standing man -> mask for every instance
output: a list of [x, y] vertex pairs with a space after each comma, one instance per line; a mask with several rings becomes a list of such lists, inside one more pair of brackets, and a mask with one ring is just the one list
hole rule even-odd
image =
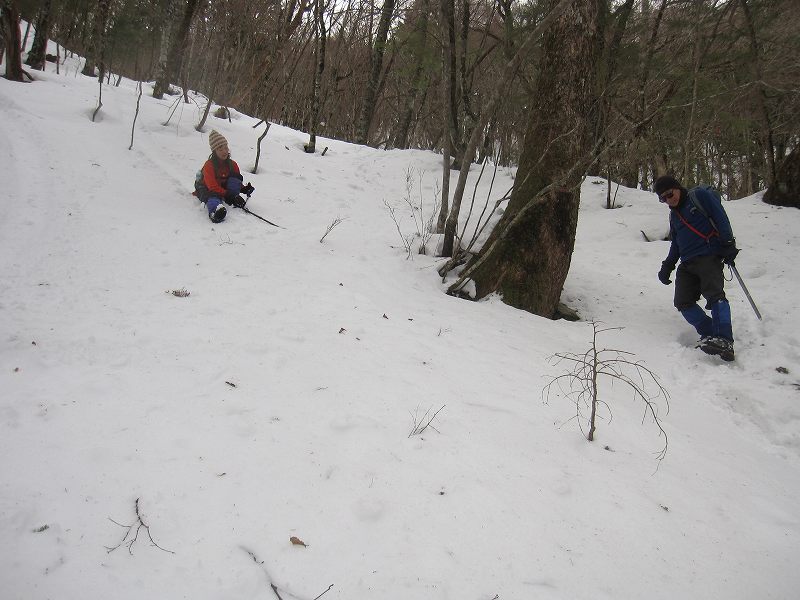
[[[680, 259], [675, 284], [674, 305], [701, 336], [697, 347], [710, 355], [718, 355], [725, 361], [734, 361], [734, 345], [730, 307], [724, 292], [723, 264], [733, 264], [738, 251], [729, 220], [718, 196], [707, 188], [699, 187], [687, 191], [675, 177], [667, 175], [658, 178], [653, 185], [660, 202], [666, 203], [670, 210], [670, 250], [658, 273], [659, 280], [665, 285], [671, 284], [670, 276]], [[710, 310], [710, 315], [696, 303], [702, 295], [706, 301], [705, 308]]]

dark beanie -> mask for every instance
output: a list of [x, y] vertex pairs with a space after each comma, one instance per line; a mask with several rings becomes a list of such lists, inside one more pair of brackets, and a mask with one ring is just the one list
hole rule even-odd
[[682, 187], [679, 181], [674, 177], [670, 175], [665, 175], [656, 179], [653, 189], [656, 194], [660, 195], [671, 189], [679, 189]]

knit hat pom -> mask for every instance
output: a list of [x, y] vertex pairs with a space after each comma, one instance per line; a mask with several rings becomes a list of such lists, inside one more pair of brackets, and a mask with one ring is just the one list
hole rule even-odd
[[212, 152], [214, 152], [220, 148], [228, 145], [227, 139], [215, 130], [212, 130], [209, 135], [209, 142]]
[[670, 175], [665, 175], [656, 179], [653, 189], [656, 194], [660, 195], [671, 189], [679, 189], [682, 187], [679, 181], [674, 177]]

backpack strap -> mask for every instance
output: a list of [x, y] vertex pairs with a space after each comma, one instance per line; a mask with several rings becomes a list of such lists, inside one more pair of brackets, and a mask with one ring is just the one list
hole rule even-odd
[[[702, 233], [690, 224], [680, 213], [681, 212], [676, 211], [676, 214], [686, 227], [703, 239], [707, 241], [711, 238], [715, 236], [719, 237], [719, 233], [712, 221], [709, 217], [709, 223], [710, 221], [713, 227], [713, 231], [706, 235]], [[704, 216], [708, 218], [708, 214]], [[700, 210], [701, 214], [704, 211]]]
[[[688, 198], [692, 204], [709, 222], [717, 235], [719, 235], [719, 230], [716, 224], [705, 209], [701, 205], [699, 201], [696, 197], [695, 190], [693, 189], [687, 192]], [[696, 233], [707, 240], [709, 236], [705, 236], [701, 234], [687, 223], [679, 214], [679, 216], [686, 225]]]

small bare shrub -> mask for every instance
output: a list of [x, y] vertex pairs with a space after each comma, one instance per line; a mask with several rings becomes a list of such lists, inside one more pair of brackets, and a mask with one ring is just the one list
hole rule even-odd
[[438, 433], [440, 433], [432, 423], [436, 419], [438, 415], [445, 407], [444, 405], [436, 411], [431, 414], [432, 408], [429, 408], [425, 413], [420, 416], [418, 407], [415, 412], [411, 414], [413, 422], [413, 426], [411, 431], [408, 436], [409, 438], [415, 435], [420, 435], [428, 428], [432, 429]]
[[322, 243], [325, 238], [331, 231], [343, 221], [343, 219], [339, 217], [338, 217], [334, 219], [334, 220], [328, 227], [325, 233], [318, 242]]
[[568, 367], [567, 372], [552, 378], [542, 391], [543, 397], [548, 401], [554, 385], [567, 397], [574, 401], [576, 409], [575, 417], [581, 430], [589, 441], [593, 442], [599, 410], [608, 411], [609, 423], [612, 416], [610, 404], [600, 398], [600, 383], [603, 379], [621, 383], [632, 391], [634, 401], [642, 401], [644, 409], [643, 422], [650, 416], [664, 440], [663, 448], [655, 454], [658, 461], [665, 457], [668, 445], [667, 435], [662, 425], [657, 400], [663, 399], [666, 414], [669, 410], [669, 395], [654, 373], [639, 360], [635, 360], [633, 354], [625, 351], [598, 347], [598, 334], [623, 328], [600, 328], [600, 323], [592, 321], [593, 335], [589, 349], [584, 354], [558, 353], [549, 358], [554, 365], [566, 363]]
[[[406, 172], [405, 194], [401, 202], [408, 208], [414, 228], [413, 232], [405, 234], [401, 226], [402, 219], [398, 214], [397, 209], [384, 200], [384, 204], [387, 208], [400, 236], [407, 254], [407, 258], [412, 258], [414, 252], [413, 248], [415, 240], [420, 240], [416, 253], [424, 255], [428, 254], [427, 245], [434, 233], [434, 227], [439, 205], [440, 190], [438, 184], [434, 185], [432, 206], [426, 219], [427, 210], [425, 205], [423, 188], [424, 171], [416, 171], [413, 167], [409, 167]], [[414, 187], [418, 185], [418, 192], [414, 192]]]

